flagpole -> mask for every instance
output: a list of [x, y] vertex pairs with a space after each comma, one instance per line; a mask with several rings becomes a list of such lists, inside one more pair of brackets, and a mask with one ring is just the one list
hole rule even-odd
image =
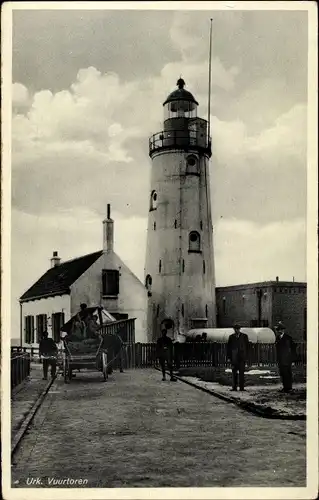
[[209, 49], [209, 69], [208, 90], [208, 141], [210, 141], [210, 125], [211, 105], [211, 76], [212, 56], [212, 24], [213, 20], [211, 17], [210, 22], [210, 28]]

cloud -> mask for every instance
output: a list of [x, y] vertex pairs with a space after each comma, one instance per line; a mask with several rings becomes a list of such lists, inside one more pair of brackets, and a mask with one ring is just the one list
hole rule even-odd
[[307, 106], [304, 104], [296, 104], [287, 112], [277, 117], [270, 127], [264, 129], [256, 134], [250, 134], [244, 122], [238, 120], [230, 122], [220, 120], [215, 116], [211, 117], [215, 153], [218, 161], [225, 166], [232, 169], [238, 165], [244, 168], [247, 164], [247, 161], [266, 164], [269, 169], [277, 167], [278, 161], [286, 168], [290, 168], [290, 160], [298, 162], [303, 170], [306, 156], [307, 140]]
[[302, 218], [293, 220], [285, 220], [263, 225], [244, 220], [232, 219], [223, 220], [218, 222], [215, 229], [215, 261], [217, 286], [223, 286], [268, 280], [275, 280], [276, 275], [282, 280], [291, 281], [294, 277], [296, 281], [306, 281], [306, 222]]
[[120, 75], [121, 80], [130, 81], [146, 78], [159, 72], [166, 63], [178, 56], [178, 51], [173, 47], [167, 34], [173, 15], [172, 11], [110, 10], [42, 10], [33, 9], [32, 11], [16, 9], [13, 13], [13, 79], [22, 83], [33, 91], [49, 89], [53, 92], [69, 88], [74, 81], [79, 68], [96, 67], [103, 73], [116, 73]]
[[[148, 156], [148, 135], [162, 129], [163, 110], [162, 104], [176, 79], [177, 63], [171, 63], [164, 66], [160, 74], [152, 79], [148, 78], [125, 83], [114, 73], [102, 73], [94, 67], [80, 69], [75, 80], [69, 88], [55, 93], [47, 89], [35, 93], [31, 96], [29, 109], [13, 116], [12, 154], [13, 162], [13, 205], [22, 210], [32, 213], [39, 213], [59, 207], [70, 208], [81, 203], [100, 211], [105, 207], [107, 197], [112, 197], [117, 209], [125, 205], [140, 215], [144, 214], [148, 196], [150, 164]], [[201, 67], [189, 66], [187, 75], [200, 74]], [[219, 65], [221, 79], [226, 78], [224, 69]], [[142, 196], [136, 197], [136, 192], [140, 192]], [[130, 190], [125, 190], [125, 185], [130, 186]]]
[[22, 105], [27, 103], [29, 98], [29, 94], [28, 90], [23, 84], [19, 83], [14, 83], [12, 87], [12, 101], [14, 105]]

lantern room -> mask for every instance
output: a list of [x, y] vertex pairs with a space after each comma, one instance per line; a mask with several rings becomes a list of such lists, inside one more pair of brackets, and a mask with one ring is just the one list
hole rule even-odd
[[211, 145], [208, 133], [207, 121], [201, 118], [197, 117], [197, 111], [198, 103], [190, 92], [185, 89], [185, 81], [180, 77], [176, 84], [178, 88], [171, 92], [163, 104], [164, 108], [164, 126], [162, 131], [151, 136], [149, 140], [149, 152], [150, 156], [166, 151], [179, 149], [187, 151], [191, 149], [196, 152], [205, 154], [211, 157]]
[[192, 94], [184, 88], [185, 82], [181, 77], [177, 82], [178, 89], [174, 90], [167, 98], [163, 105], [164, 107], [164, 120], [175, 118], [197, 118], [197, 110], [198, 102], [194, 98]]

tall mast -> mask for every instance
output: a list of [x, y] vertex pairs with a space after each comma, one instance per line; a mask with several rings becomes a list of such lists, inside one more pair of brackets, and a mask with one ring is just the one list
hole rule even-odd
[[211, 81], [212, 51], [212, 24], [213, 20], [211, 17], [210, 22], [210, 28], [209, 49], [209, 69], [208, 90], [208, 141], [210, 141], [210, 125], [211, 105]]

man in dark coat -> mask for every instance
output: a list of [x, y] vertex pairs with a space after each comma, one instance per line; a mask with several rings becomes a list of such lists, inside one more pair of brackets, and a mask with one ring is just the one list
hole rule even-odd
[[166, 362], [170, 373], [170, 381], [176, 381], [173, 375], [173, 343], [171, 339], [167, 335], [167, 331], [164, 327], [162, 330], [162, 335], [157, 341], [157, 357], [158, 357], [162, 372], [162, 381], [166, 380], [166, 376], [165, 372]]
[[39, 353], [43, 360], [43, 380], [47, 380], [48, 370], [49, 366], [51, 366], [51, 378], [55, 378], [56, 374], [57, 358], [57, 354], [58, 350], [56, 344], [52, 338], [48, 338], [48, 332], [44, 331], [42, 335], [42, 338], [39, 344]]
[[235, 324], [233, 328], [234, 328], [234, 333], [229, 336], [227, 347], [227, 357], [230, 361], [232, 366], [232, 390], [235, 391], [237, 390], [238, 382], [238, 371], [239, 373], [239, 385], [240, 391], [244, 391], [244, 378], [245, 364], [247, 359], [248, 353], [248, 347], [249, 343], [247, 335], [241, 332], [241, 328], [239, 324]]
[[283, 392], [287, 393], [291, 391], [292, 387], [292, 364], [295, 360], [296, 356], [296, 346], [291, 336], [286, 333], [284, 325], [280, 321], [275, 328], [276, 336], [276, 346], [277, 362], [281, 379], [283, 386]]

